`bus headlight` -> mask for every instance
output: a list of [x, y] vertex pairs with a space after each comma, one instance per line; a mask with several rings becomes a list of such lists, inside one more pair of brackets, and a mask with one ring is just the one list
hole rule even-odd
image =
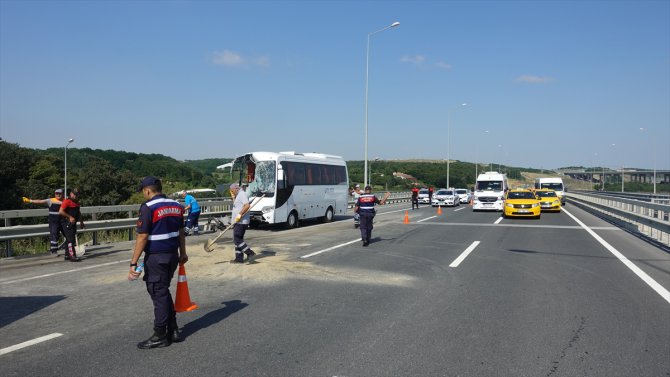
[[262, 208], [262, 213], [267, 214], [265, 213], [269, 213], [273, 211], [274, 211], [274, 207], [272, 206], [266, 206]]

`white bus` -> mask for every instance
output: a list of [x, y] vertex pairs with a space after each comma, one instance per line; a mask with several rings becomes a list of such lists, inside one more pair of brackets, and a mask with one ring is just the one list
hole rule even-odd
[[473, 203], [473, 211], [484, 210], [488, 210], [503, 211], [503, 201], [505, 193], [508, 189], [507, 178], [505, 174], [494, 172], [484, 172], [477, 177], [474, 194]]
[[348, 185], [348, 173], [346, 164], [342, 157], [317, 153], [275, 152], [252, 152], [236, 158], [233, 162], [232, 171], [236, 181], [243, 186], [247, 185], [246, 192], [253, 205], [250, 210], [252, 224], [264, 223], [269, 224], [285, 223], [287, 228], [297, 227], [299, 220], [315, 218], [321, 218], [323, 222], [331, 222], [335, 214], [342, 215], [346, 213], [349, 198]]

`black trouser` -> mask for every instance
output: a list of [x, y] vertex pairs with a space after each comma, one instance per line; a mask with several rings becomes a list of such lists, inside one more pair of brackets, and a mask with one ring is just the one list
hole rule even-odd
[[49, 220], [48, 223], [50, 235], [50, 253], [57, 253], [58, 249], [59, 233], [64, 233], [62, 229], [61, 223], [59, 219], [54, 220]]
[[418, 197], [412, 197], [411, 202], [412, 200], [412, 209], [414, 209], [415, 204], [417, 209], [418, 207], [419, 209]]
[[244, 240], [244, 235], [245, 235], [248, 224], [235, 223], [233, 229], [233, 239], [235, 246], [235, 257], [238, 261], [243, 259], [243, 253], [249, 254], [253, 253], [253, 252]]
[[69, 256], [71, 258], [76, 258], [76, 251], [75, 246], [77, 246], [76, 241], [76, 223], [71, 223], [69, 220], [65, 219], [61, 221], [62, 231], [65, 237], [66, 241], [66, 256]]
[[371, 235], [373, 227], [373, 219], [375, 215], [374, 213], [360, 213], [360, 226], [361, 238], [363, 242], [369, 243], [371, 239]]
[[159, 253], [146, 253], [144, 260], [145, 271], [143, 279], [146, 283], [147, 290], [152, 300], [154, 308], [154, 328], [164, 328], [170, 324], [176, 324], [176, 313], [174, 307], [174, 303], [169, 289], [172, 278], [179, 262], [178, 252], [174, 251]]

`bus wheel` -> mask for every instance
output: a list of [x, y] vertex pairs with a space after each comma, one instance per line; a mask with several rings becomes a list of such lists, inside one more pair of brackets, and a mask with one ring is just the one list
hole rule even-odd
[[328, 207], [328, 208], [325, 214], [322, 218], [322, 222], [324, 223], [328, 223], [333, 221], [333, 219], [334, 215], [332, 207]]
[[298, 217], [296, 212], [295, 211], [291, 211], [288, 216], [285, 226], [287, 229], [296, 228], [298, 224]]

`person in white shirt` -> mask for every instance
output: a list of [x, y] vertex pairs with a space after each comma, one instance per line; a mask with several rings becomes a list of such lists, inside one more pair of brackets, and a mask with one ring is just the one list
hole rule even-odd
[[235, 245], [235, 257], [230, 263], [244, 263], [244, 254], [248, 255], [246, 261], [251, 264], [255, 255], [252, 249], [248, 246], [244, 240], [244, 236], [250, 222], [250, 214], [249, 216], [250, 205], [248, 197], [245, 191], [241, 190], [239, 184], [234, 183], [230, 185], [230, 190], [233, 197], [233, 201], [232, 218], [234, 223], [233, 228], [233, 241]]

